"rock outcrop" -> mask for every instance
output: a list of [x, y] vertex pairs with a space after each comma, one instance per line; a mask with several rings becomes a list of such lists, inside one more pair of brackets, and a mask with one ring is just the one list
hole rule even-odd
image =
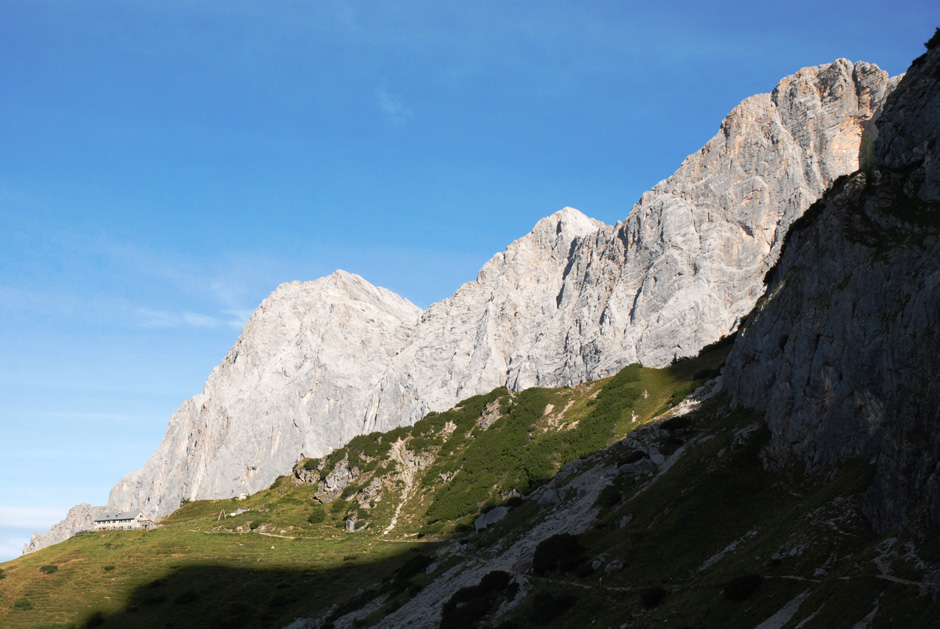
[[678, 356], [690, 355], [732, 330], [762, 292], [761, 278], [777, 258], [786, 228], [839, 176], [857, 169], [861, 137], [895, 83], [874, 65], [841, 61], [802, 70], [780, 82], [772, 93], [749, 97], [731, 112], [707, 146], [687, 158], [676, 173], [643, 195], [624, 222], [608, 227], [568, 207], [540, 221], [532, 232], [486, 262], [477, 279], [423, 312], [403, 299], [343, 271], [311, 283], [282, 285], [258, 308], [229, 354], [209, 378], [203, 393], [184, 403], [172, 418], [162, 444], [144, 467], [121, 480], [111, 492], [110, 509], [143, 509], [155, 519], [174, 510], [182, 499], [216, 498], [255, 492], [290, 470], [300, 456], [318, 456], [363, 433], [412, 423], [429, 411], [446, 410], [463, 398], [504, 385], [517, 390], [532, 386], [561, 386], [607, 376], [632, 361], [660, 367]]
[[94, 507], [87, 503], [82, 503], [71, 508], [65, 519], [55, 525], [47, 533], [34, 532], [29, 543], [24, 544], [23, 555], [66, 540], [78, 533], [94, 529], [94, 519], [101, 516], [107, 511], [107, 507]]
[[879, 135], [861, 172], [842, 180], [792, 227], [779, 262], [768, 278], [767, 295], [742, 329], [727, 363], [724, 380], [737, 402], [764, 411], [773, 435], [766, 454], [777, 464], [800, 461], [811, 471], [857, 456], [875, 463], [876, 478], [866, 497], [866, 513], [880, 533], [901, 525], [917, 526], [919, 513], [926, 513], [932, 525], [940, 525], [940, 387], [936, 362], [940, 345], [940, 45], [915, 62], [886, 103], [878, 123]]

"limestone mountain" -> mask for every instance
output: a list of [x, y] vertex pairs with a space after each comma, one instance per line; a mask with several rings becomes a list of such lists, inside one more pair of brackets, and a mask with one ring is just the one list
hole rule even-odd
[[[568, 207], [538, 223], [532, 232], [486, 262], [477, 279], [423, 313], [405, 300], [342, 271], [312, 283], [283, 285], [261, 305], [224, 361], [210, 376], [203, 393], [184, 403], [171, 419], [166, 435], [151, 460], [112, 489], [109, 509], [142, 509], [155, 519], [172, 511], [182, 499], [215, 498], [258, 492], [302, 456], [319, 456], [347, 442], [354, 435], [413, 423], [430, 411], [445, 411], [461, 399], [505, 385], [516, 391], [527, 387], [568, 385], [607, 376], [635, 360], [656, 367], [691, 354], [730, 331], [760, 296], [764, 273], [776, 260], [787, 228], [838, 176], [857, 169], [861, 138], [897, 81], [872, 64], [841, 61], [802, 70], [782, 80], [771, 93], [748, 98], [730, 113], [707, 146], [687, 158], [676, 173], [643, 195], [624, 222], [608, 227]], [[41, 548], [47, 541], [37, 533], [28, 549]]]
[[[872, 146], [863, 146], [862, 170], [838, 178], [824, 196], [789, 227], [779, 260], [764, 277], [766, 289], [736, 334], [660, 370], [629, 364], [612, 377], [575, 386], [514, 391], [502, 387], [388, 432], [361, 435], [327, 456], [303, 459], [268, 489], [243, 500], [198, 501], [178, 510], [155, 532], [111, 531], [90, 534], [4, 566], [0, 623], [24, 626], [66, 621], [105, 627], [141, 626], [438, 627], [528, 626], [925, 627], [940, 625], [940, 476], [940, 383], [934, 361], [940, 349], [940, 194], [940, 30], [886, 101]], [[577, 226], [581, 217], [566, 210], [562, 218]]]

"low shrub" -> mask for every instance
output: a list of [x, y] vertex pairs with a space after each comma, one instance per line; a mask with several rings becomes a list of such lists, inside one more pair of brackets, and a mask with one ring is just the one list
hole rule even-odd
[[292, 604], [297, 599], [290, 595], [282, 593], [278, 593], [270, 598], [267, 604], [269, 608], [274, 608], [283, 607]]
[[595, 503], [596, 506], [606, 509], [608, 509], [618, 504], [622, 501], [622, 493], [613, 485], [607, 485], [600, 493]]
[[519, 585], [512, 582], [512, 575], [503, 571], [492, 571], [484, 576], [478, 585], [460, 589], [445, 603], [440, 624], [441, 629], [460, 629], [472, 627], [480, 620], [497, 609], [502, 600], [513, 600], [518, 591]]
[[529, 619], [533, 624], [540, 625], [546, 624], [554, 620], [576, 604], [577, 600], [577, 596], [571, 592], [538, 592], [533, 597], [532, 604], [528, 615]]
[[22, 611], [28, 611], [33, 609], [34, 607], [31, 601], [28, 598], [24, 597], [19, 599], [14, 602], [14, 607]]
[[755, 574], [747, 574], [735, 578], [728, 582], [724, 587], [723, 594], [726, 599], [733, 602], [740, 602], [745, 600], [751, 596], [763, 582], [763, 578], [759, 575]]
[[200, 597], [198, 592], [194, 589], [190, 588], [183, 592], [174, 599], [174, 603], [179, 604], [185, 604], [192, 603], [198, 601]]
[[433, 563], [433, 559], [429, 556], [424, 554], [416, 554], [408, 559], [396, 572], [394, 579], [396, 581], [405, 581], [425, 571], [425, 569]]
[[346, 511], [350, 508], [350, 501], [342, 499], [338, 499], [333, 501], [330, 507], [330, 512], [335, 515], [342, 513]]
[[536, 574], [543, 574], [559, 570], [563, 572], [573, 572], [584, 560], [584, 549], [579, 540], [576, 536], [568, 533], [560, 533], [552, 536], [540, 542], [536, 548], [533, 558], [533, 569]]
[[327, 517], [325, 510], [319, 507], [312, 510], [307, 519], [310, 524], [319, 524], [325, 521]]
[[110, 564], [103, 566], [103, 568], [104, 570], [109, 572], [115, 570], [116, 566], [112, 564]]
[[668, 592], [664, 587], [656, 586], [644, 590], [640, 595], [640, 599], [642, 606], [646, 609], [653, 609], [659, 606], [664, 600]]
[[667, 402], [668, 407], [673, 407], [677, 405], [687, 397], [698, 387], [698, 383], [694, 382], [690, 382], [680, 387], [672, 393]]
[[158, 593], [149, 595], [143, 597], [141, 603], [146, 606], [153, 606], [161, 604], [167, 602], [168, 598], [166, 594], [162, 593]]
[[695, 380], [709, 380], [716, 377], [720, 374], [720, 367], [715, 367], [713, 368], [704, 368], [696, 371], [692, 378]]
[[425, 525], [419, 530], [418, 534], [418, 538], [422, 538], [427, 536], [431, 536], [436, 534], [443, 530], [444, 526], [444, 522], [439, 521], [434, 523]]
[[621, 369], [615, 377], [620, 383], [641, 382], [641, 371], [642, 365], [639, 363], [632, 363]]
[[665, 430], [670, 431], [684, 429], [692, 425], [693, 422], [691, 417], [687, 415], [673, 417], [661, 423], [660, 427]]
[[319, 462], [317, 459], [307, 459], [303, 465], [303, 469], [307, 471], [312, 471], [316, 470]]
[[54, 564], [47, 564], [49, 565], [44, 565], [40, 567], [40, 571], [45, 574], [52, 574], [58, 571], [58, 566]]
[[635, 463], [647, 457], [646, 453], [640, 450], [634, 450], [620, 460], [620, 464], [624, 465], [629, 464]]

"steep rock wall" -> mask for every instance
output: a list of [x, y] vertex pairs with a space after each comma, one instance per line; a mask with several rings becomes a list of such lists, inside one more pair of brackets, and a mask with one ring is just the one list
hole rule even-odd
[[940, 347], [940, 165], [940, 48], [917, 60], [884, 106], [872, 160], [861, 173], [844, 179], [790, 229], [782, 257], [770, 277], [765, 300], [744, 326], [728, 360], [724, 381], [738, 402], [764, 411], [773, 436], [767, 454], [777, 465], [800, 460], [810, 472], [848, 458], [864, 457], [876, 464], [876, 480], [867, 495], [866, 512], [881, 533], [905, 523], [916, 525], [917, 509], [923, 509], [934, 525], [940, 524], [940, 387], [936, 362]]

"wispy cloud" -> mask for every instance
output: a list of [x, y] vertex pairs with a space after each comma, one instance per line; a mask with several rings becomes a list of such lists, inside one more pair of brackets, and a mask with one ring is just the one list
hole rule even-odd
[[0, 562], [8, 561], [16, 558], [21, 555], [24, 544], [28, 543], [29, 539], [29, 535], [22, 535], [17, 532], [8, 535], [0, 534]]
[[47, 528], [61, 520], [67, 515], [68, 509], [59, 507], [7, 506], [0, 506], [0, 527], [10, 527], [24, 529], [32, 529]]
[[398, 125], [403, 125], [409, 121], [413, 116], [414, 112], [412, 108], [406, 105], [402, 97], [399, 95], [391, 93], [380, 87], [376, 91], [380, 110], [384, 113], [391, 123]]
[[70, 411], [36, 411], [36, 416], [58, 420], [62, 420], [88, 422], [104, 422], [137, 423], [150, 422], [154, 420], [154, 417], [145, 416], [130, 414], [87, 411]]
[[236, 310], [227, 310], [222, 313], [227, 316], [222, 317], [184, 311], [180, 312], [137, 308], [138, 323], [143, 327], [158, 328], [177, 328], [181, 327], [200, 328], [209, 328], [228, 327], [236, 329], [241, 329], [250, 317], [251, 312]]

